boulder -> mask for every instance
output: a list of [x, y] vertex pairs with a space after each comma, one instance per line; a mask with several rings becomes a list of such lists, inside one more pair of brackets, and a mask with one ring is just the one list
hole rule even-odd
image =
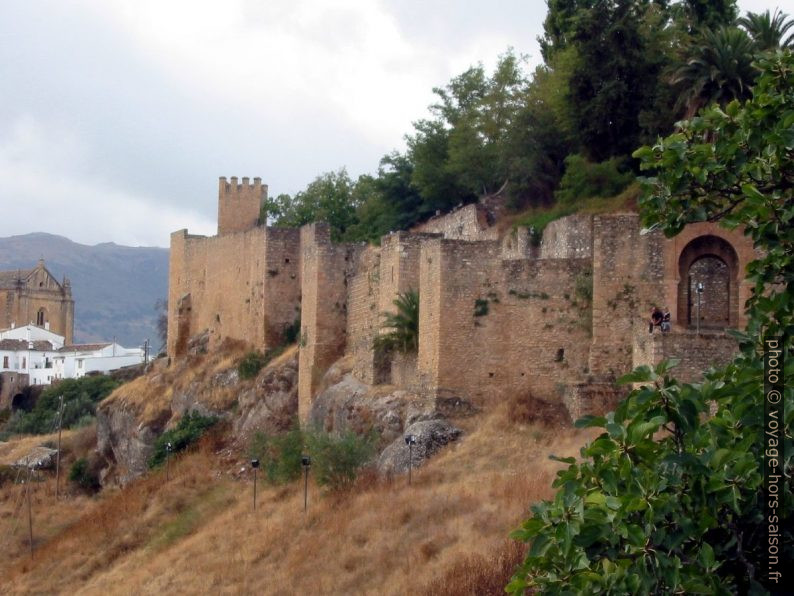
[[309, 420], [311, 425], [326, 432], [344, 432], [351, 431], [362, 435], [375, 430], [385, 445], [402, 435], [405, 428], [417, 421], [433, 419], [438, 417], [433, 400], [423, 398], [414, 393], [394, 388], [386, 389], [370, 386], [358, 380], [348, 372], [336, 383], [328, 387], [315, 398], [310, 411]]
[[47, 469], [54, 468], [57, 454], [57, 450], [43, 446], [38, 446], [31, 449], [25, 456], [14, 462], [15, 466], [37, 469]]
[[379, 473], [385, 475], [402, 474], [408, 472], [409, 462], [409, 449], [405, 442], [404, 437], [411, 434], [417, 439], [411, 450], [411, 467], [416, 468], [422, 465], [431, 457], [447, 444], [456, 440], [461, 436], [462, 431], [445, 420], [435, 419], [415, 422], [406, 428], [403, 434], [386, 447], [379, 457], [377, 465]]

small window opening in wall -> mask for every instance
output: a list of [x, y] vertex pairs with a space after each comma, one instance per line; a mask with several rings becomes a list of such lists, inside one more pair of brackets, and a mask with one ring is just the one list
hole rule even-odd
[[42, 283], [41, 281], [39, 284], [39, 287], [43, 287], [44, 285], [43, 281]]
[[220, 314], [218, 313], [217, 312], [215, 318], [217, 323], [220, 323]]
[[523, 373], [522, 371], [520, 374], [521, 377], [524, 377], [525, 375], [524, 371]]
[[564, 359], [564, 348], [559, 348], [556, 353], [555, 360], [555, 362], [562, 362]]
[[286, 264], [290, 263], [290, 259], [289, 258], [285, 258], [284, 263], [285, 261], [285, 265]]
[[492, 372], [490, 372], [488, 373], [489, 377], [490, 378], [494, 377], [494, 373]]

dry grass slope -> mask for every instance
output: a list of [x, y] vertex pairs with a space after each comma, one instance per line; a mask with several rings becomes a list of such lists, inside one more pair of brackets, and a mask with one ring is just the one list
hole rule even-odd
[[51, 480], [34, 487], [36, 550], [32, 560], [26, 555], [26, 532], [10, 533], [15, 520], [9, 511], [20, 487], [5, 488], [0, 504], [0, 535], [10, 535], [11, 543], [0, 564], [0, 575], [8, 580], [4, 590], [10, 593], [150, 594], [167, 592], [291, 594], [299, 592], [330, 594], [489, 593], [509, 575], [522, 547], [506, 543], [506, 536], [526, 516], [530, 503], [551, 496], [551, 482], [558, 465], [546, 456], [575, 454], [589, 436], [579, 431], [556, 432], [538, 427], [507, 424], [505, 410], [470, 420], [465, 439], [446, 450], [415, 474], [412, 487], [401, 477], [388, 482], [366, 474], [349, 493], [320, 495], [317, 488], [310, 485], [309, 513], [303, 514], [302, 483], [260, 489], [257, 512], [253, 512], [250, 480], [242, 482], [227, 474], [217, 454], [223, 445], [223, 437], [208, 437], [197, 450], [175, 460], [168, 483], [161, 469], [123, 489], [92, 500], [81, 497], [54, 503]]

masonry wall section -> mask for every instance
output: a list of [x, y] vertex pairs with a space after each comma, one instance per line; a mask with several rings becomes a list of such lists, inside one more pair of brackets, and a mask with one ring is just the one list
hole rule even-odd
[[299, 230], [277, 230], [259, 227], [249, 231], [211, 237], [191, 236], [184, 230], [172, 234], [170, 261], [168, 353], [174, 356], [183, 353], [189, 338], [205, 331], [209, 332], [209, 347], [215, 349], [225, 337], [241, 339], [262, 350], [278, 345], [282, 340], [284, 329], [297, 318], [300, 298], [299, 245]]
[[347, 352], [352, 354], [354, 358], [353, 372], [356, 377], [365, 383], [374, 384], [378, 382], [375, 369], [375, 354], [373, 350], [373, 342], [379, 327], [379, 314], [380, 270], [381, 250], [376, 247], [367, 247], [359, 256], [357, 270], [350, 280], [348, 291]]
[[326, 224], [311, 224], [301, 228], [301, 269], [302, 291], [301, 316], [301, 346], [299, 358], [299, 372], [298, 391], [300, 420], [307, 420], [313, 399], [324, 374], [332, 363], [344, 354], [346, 344], [348, 287], [361, 257], [362, 246], [341, 245], [331, 244], [330, 229]]
[[646, 333], [651, 308], [655, 305], [664, 306], [665, 294], [664, 237], [658, 232], [640, 235], [639, 215], [632, 213], [595, 216], [593, 223], [593, 277], [592, 342], [589, 360], [589, 368], [591, 373], [603, 379], [613, 379], [631, 370], [633, 365], [632, 343], [635, 336], [640, 333]]
[[264, 348], [271, 348], [283, 344], [285, 329], [295, 323], [300, 317], [301, 288], [300, 269], [300, 230], [294, 229], [266, 228], [264, 250], [263, 318], [264, 322]]
[[654, 367], [663, 360], [679, 360], [678, 365], [674, 368], [672, 373], [679, 381], [689, 383], [701, 380], [705, 371], [713, 367], [720, 367], [731, 361], [738, 352], [738, 346], [735, 339], [723, 332], [713, 331], [705, 331], [699, 335], [693, 330], [677, 330], [670, 333], [641, 334], [636, 337], [633, 345], [635, 366], [644, 365]]
[[415, 228], [415, 232], [439, 234], [448, 239], [475, 241], [498, 240], [498, 230], [490, 226], [487, 210], [479, 204], [469, 204], [444, 215], [433, 218]]

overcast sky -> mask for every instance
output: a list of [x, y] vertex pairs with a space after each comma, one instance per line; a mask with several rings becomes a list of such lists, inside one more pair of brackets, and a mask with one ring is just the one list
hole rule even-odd
[[[218, 176], [261, 176], [273, 195], [301, 190], [318, 174], [345, 166], [352, 177], [376, 170], [381, 155], [404, 146], [404, 136], [433, 100], [432, 90], [479, 61], [490, 67], [508, 47], [529, 56], [530, 64], [539, 62], [537, 39], [546, 10], [544, 0], [497, 0], [489, 3], [433, 0], [0, 0], [0, 237], [44, 230], [87, 244], [111, 241], [121, 244], [168, 246], [170, 232], [185, 227], [193, 233], [213, 234], [216, 228]], [[738, 2], [743, 11], [774, 8], [778, 2], [748, 2]]]

